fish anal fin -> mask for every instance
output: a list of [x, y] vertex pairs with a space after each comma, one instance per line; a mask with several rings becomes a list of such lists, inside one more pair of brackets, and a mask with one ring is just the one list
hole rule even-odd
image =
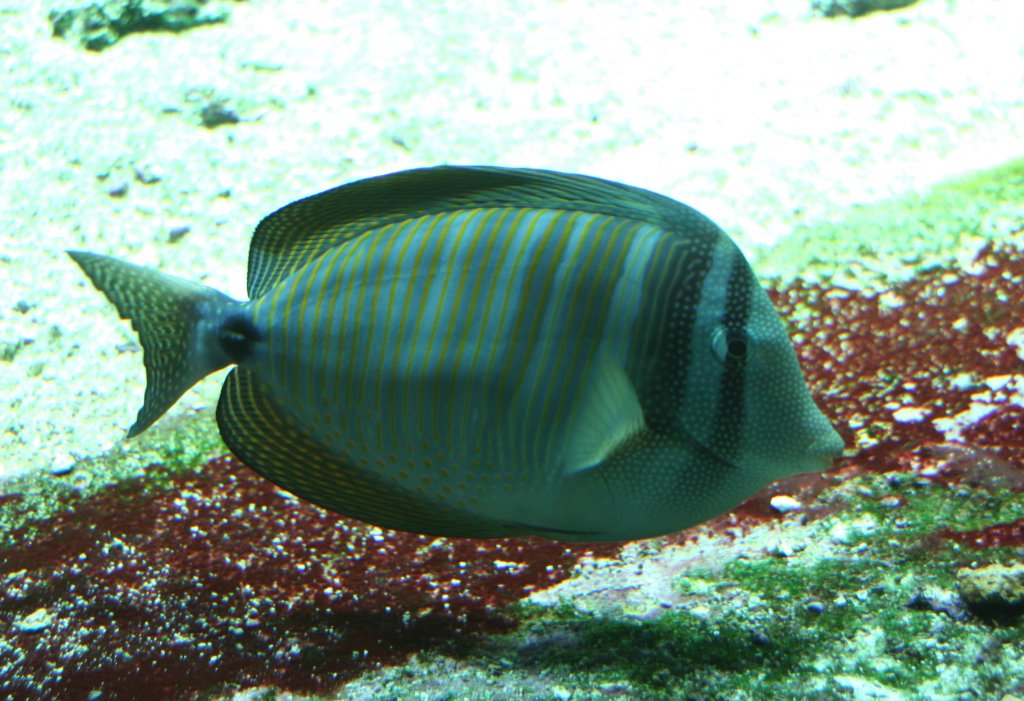
[[323, 508], [386, 528], [440, 536], [501, 537], [515, 534], [506, 526], [466, 511], [436, 503], [371, 474], [349, 462], [347, 456], [339, 454], [322, 444], [309, 434], [291, 413], [282, 409], [251, 371], [238, 366], [228, 376], [223, 386], [217, 411], [217, 419], [222, 437], [233, 453], [250, 468], [281, 487]]

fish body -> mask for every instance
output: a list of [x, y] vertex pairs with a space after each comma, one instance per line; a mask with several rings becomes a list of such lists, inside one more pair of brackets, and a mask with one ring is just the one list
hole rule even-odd
[[358, 181], [293, 203], [265, 218], [254, 234], [248, 270], [249, 301], [236, 301], [203, 286], [96, 254], [72, 252], [73, 258], [139, 331], [147, 373], [146, 401], [129, 435], [136, 435], [157, 420], [189, 386], [213, 370], [235, 364], [222, 389], [216, 418], [227, 446], [252, 468], [278, 485], [323, 507], [385, 527], [438, 535], [488, 537], [533, 534], [568, 540], [627, 540], [677, 531], [728, 510], [775, 478], [825, 467], [843, 444], [808, 392], [783, 323], [735, 244], [709, 219], [681, 203], [647, 191], [589, 177], [541, 171], [484, 167], [436, 167]]

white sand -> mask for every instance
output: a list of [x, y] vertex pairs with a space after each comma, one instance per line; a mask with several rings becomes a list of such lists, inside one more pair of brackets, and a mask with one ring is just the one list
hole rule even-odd
[[[925, 0], [909, 10], [851, 21], [808, 18], [804, 0], [659, 1], [377, 2], [271, 0], [231, 3], [231, 21], [181, 34], [135, 34], [97, 55], [49, 35], [49, 0], [0, 0], [0, 328], [0, 344], [24, 344], [11, 362], [0, 362], [0, 476], [46, 469], [106, 450], [122, 438], [141, 402], [144, 380], [140, 353], [116, 349], [135, 338], [62, 252], [70, 247], [123, 256], [242, 295], [250, 230], [262, 216], [294, 199], [363, 176], [441, 162], [525, 165], [590, 173], [659, 190], [700, 208], [748, 245], [783, 237], [796, 221], [827, 216], [852, 204], [875, 200], [1024, 154], [1024, 4], [1017, 0]], [[199, 126], [198, 109], [211, 98], [224, 98], [246, 122], [211, 130]], [[174, 413], [214, 402], [219, 383], [210, 379], [175, 408]], [[168, 243], [168, 232], [181, 224], [191, 228], [181, 241]], [[161, 177], [149, 186], [136, 180], [136, 169]], [[123, 198], [107, 194], [119, 182], [129, 185]]]

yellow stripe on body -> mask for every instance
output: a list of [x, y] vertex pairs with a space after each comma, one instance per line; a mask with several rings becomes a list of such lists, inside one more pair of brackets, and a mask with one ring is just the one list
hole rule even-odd
[[[517, 237], [509, 237], [517, 239], [518, 244], [512, 264], [509, 268], [511, 275], [510, 283], [507, 289], [503, 291], [500, 316], [496, 327], [499, 331], [505, 328], [505, 319], [508, 313], [510, 296], [517, 293], [512, 283], [515, 278], [515, 271], [519, 269], [524, 254], [530, 241], [534, 236], [534, 229], [538, 221], [544, 213], [543, 211], [532, 211], [533, 216], [524, 233]], [[494, 370], [495, 353], [499, 344], [495, 344], [489, 357], [485, 376], [490, 377]], [[498, 386], [507, 386], [510, 363], [505, 362], [502, 368], [501, 379]], [[529, 266], [527, 274], [531, 278], [536, 265], [536, 260]], [[514, 332], [508, 335], [513, 340], [516, 336]], [[495, 283], [501, 277], [495, 276]], [[502, 268], [506, 260], [502, 259]], [[523, 307], [519, 305], [519, 310]], [[524, 289], [528, 286], [524, 285]]]
[[[367, 343], [368, 352], [359, 377], [366, 378], [370, 370], [371, 353], [369, 352], [373, 347], [374, 334], [377, 330], [377, 305], [382, 285], [386, 282], [383, 278], [393, 271], [388, 267], [391, 250], [401, 237], [409, 228], [414, 226], [415, 220], [410, 219], [385, 227], [378, 235], [387, 238], [387, 244], [381, 254], [382, 267], [377, 272], [377, 277], [373, 285], [373, 294], [370, 300], [370, 321], [371, 335]], [[391, 330], [391, 323], [383, 323], [384, 338], [380, 346], [386, 351], [380, 354], [381, 358], [378, 367], [378, 373], [388, 347], [388, 336]], [[379, 414], [382, 410], [380, 383], [382, 378], [378, 375], [377, 392], [374, 396], [374, 410]], [[378, 414], [378, 419], [374, 424], [377, 429], [377, 438], [378, 450], [382, 450], [384, 441], [381, 435], [381, 418]], [[391, 309], [391, 299], [394, 294], [394, 280], [390, 279], [389, 284], [391, 292], [388, 296], [388, 309]], [[371, 258], [375, 251], [371, 250], [367, 257], [367, 276], [370, 277]], [[364, 394], [364, 403], [368, 399]]]
[[[412, 229], [407, 232], [399, 250], [398, 260], [394, 268], [396, 272], [402, 270], [402, 264], [412, 244], [416, 243], [412, 270], [418, 270], [424, 253], [423, 242], [430, 237], [437, 220], [431, 222], [429, 217], [423, 217], [410, 221]], [[413, 285], [408, 285], [401, 307], [401, 320], [396, 329], [395, 351], [391, 353], [381, 353], [381, 361], [379, 368], [378, 388], [385, 375], [384, 364], [387, 359], [391, 364], [391, 371], [396, 373], [400, 360], [399, 350], [411, 341], [405, 337], [404, 330], [408, 312], [408, 304]], [[410, 436], [404, 435], [400, 438], [397, 429], [396, 413], [393, 409], [390, 415], [390, 433], [395, 439], [397, 444], [403, 447], [409, 447]], [[394, 300], [398, 281], [397, 274], [391, 283], [387, 311], [387, 320], [393, 319]], [[397, 383], [392, 382], [389, 405], [393, 408], [398, 406]], [[427, 230], [422, 240], [417, 241], [417, 230], [423, 223], [428, 223]], [[381, 396], [381, 390], [378, 389], [378, 396]]]
[[[501, 310], [495, 330], [500, 334], [505, 329], [505, 320], [508, 313], [510, 296], [518, 294], [514, 283], [517, 278], [516, 271], [520, 269], [522, 258], [534, 233], [534, 229], [542, 215], [542, 211], [524, 209], [515, 222], [508, 238], [509, 242], [503, 253], [500, 263], [501, 269], [505, 269], [507, 257], [514, 239], [518, 244], [512, 264], [506, 268], [510, 270], [508, 285], [501, 295]], [[508, 344], [503, 345], [498, 341], [491, 345], [484, 376], [493, 378], [495, 358], [498, 348], [504, 348], [505, 357], [500, 380], [494, 385], [501, 390], [506, 388], [511, 359], [508, 352]], [[502, 430], [496, 436], [497, 452], [512, 460], [508, 437]], [[522, 218], [528, 213], [533, 215], [526, 224], [525, 231], [518, 236], [513, 235], [521, 230]], [[496, 275], [491, 285], [492, 294], [501, 276]], [[501, 397], [502, 402], [509, 402], [511, 396]], [[505, 469], [511, 469], [512, 465], [504, 465]], [[490, 297], [487, 312], [490, 313]]]
[[[413, 295], [416, 285], [410, 283], [407, 287], [402, 309], [399, 344], [396, 348], [408, 348], [407, 375], [411, 377], [415, 355], [415, 345], [418, 341], [420, 325], [423, 317], [423, 311], [429, 297], [428, 290], [422, 290], [414, 319], [414, 328], [408, 339], [404, 338], [404, 330], [410, 307], [410, 299]], [[423, 260], [429, 242], [434, 244], [434, 250], [426, 271], [432, 272], [443, 245], [443, 234], [448, 225], [443, 226], [441, 234], [435, 235], [436, 229], [445, 217], [439, 215], [424, 220], [430, 222], [424, 234], [423, 239], [418, 242], [418, 249], [414, 261], [413, 270], [417, 271], [422, 270]], [[421, 440], [425, 432], [421, 415], [417, 417], [418, 436], [405, 436], [405, 443], [411, 443], [415, 440]]]
[[[598, 215], [600, 219], [596, 231], [588, 234], [587, 229], [594, 224], [594, 219], [583, 225], [582, 239], [569, 264], [569, 269], [576, 273], [572, 294], [565, 307], [563, 318], [577, 320], [582, 324], [588, 321], [595, 323], [606, 319], [611, 293], [598, 283], [605, 276], [611, 276], [619, 268], [624, 254], [620, 252], [610, 270], [605, 267], [611, 254], [620, 242], [619, 237], [629, 222], [619, 220], [611, 236], [606, 236], [606, 230], [615, 219]], [[551, 417], [566, 417], [575, 393], [562, 391], [553, 401], [551, 394], [555, 383], [547, 383], [541, 406], [548, 408]], [[561, 377], [563, 372], [568, 372], [581, 367], [584, 360], [581, 356], [585, 348], [583, 343], [577, 342], [573, 344], [569, 363], [565, 362], [566, 356], [561, 347], [556, 355], [558, 359], [552, 371], [553, 377]], [[542, 449], [542, 455], [553, 456], [559, 435], [550, 431]], [[556, 299], [564, 299], [565, 287], [571, 280], [571, 276], [566, 274]], [[587, 252], [584, 261], [578, 262], [579, 254], [585, 247]], [[581, 305], [581, 297], [583, 289], [587, 290], [585, 301]], [[600, 250], [601, 256], [595, 267], [594, 259]], [[595, 304], [599, 304], [599, 309], [595, 309]]]
[[[619, 270], [638, 223], [610, 218], [568, 210], [501, 208], [440, 213], [408, 220], [372, 230], [311, 263], [310, 268], [268, 295], [283, 329], [292, 329], [287, 320], [298, 320], [293, 330], [302, 336], [312, 321], [310, 338], [277, 343], [283, 349], [304, 349], [298, 364], [311, 369], [310, 379], [289, 368], [288, 378], [300, 379], [302, 397], [322, 400], [311, 416], [319, 424], [330, 414], [330, 423], [318, 429], [333, 445], [355, 451], [360, 462], [397, 472], [407, 464], [425, 474], [423, 465], [469, 472], [485, 466], [502, 469], [501, 483], [533, 478], [524, 469], [542, 470], [560, 446], [558, 433], [572, 408], [573, 392], [584, 377], [591, 343], [575, 338], [577, 328], [594, 322], [597, 335], [610, 303], [606, 266]], [[299, 300], [304, 308], [293, 315], [289, 309]], [[537, 359], [537, 352], [551, 351], [551, 358]], [[540, 349], [538, 339], [553, 342]], [[442, 452], [446, 465], [436, 464]]]
[[[294, 332], [296, 351], [293, 359], [302, 360], [304, 315], [311, 293], [311, 288], [317, 284], [315, 270], [311, 276], [307, 270], [299, 269], [280, 283], [268, 294], [253, 301], [253, 315], [261, 320], [267, 331], [266, 342], [266, 356], [278, 359], [278, 366], [267, 369], [270, 375], [264, 381], [273, 379], [281, 386], [295, 386], [295, 399], [299, 399], [303, 384], [299, 375], [301, 364], [295, 361], [294, 368], [288, 368], [289, 338]], [[322, 280], [328, 280], [339, 260], [351, 256], [354, 248], [344, 246], [333, 250], [316, 261], [317, 270], [326, 260], [327, 266]], [[321, 283], [316, 299], [316, 310], [312, 318], [312, 334], [315, 339], [322, 322], [321, 311], [327, 286]], [[298, 314], [298, 328], [294, 331], [290, 327], [295, 298], [300, 288], [304, 288], [302, 295], [302, 304]], [[311, 346], [315, 353], [315, 342]], [[289, 374], [294, 384], [289, 382]]]
[[[368, 284], [358, 285], [346, 284], [341, 280], [342, 286], [346, 287], [343, 311], [345, 321], [350, 313], [355, 321], [351, 324], [342, 322], [339, 327], [345, 329], [351, 334], [343, 340], [336, 362], [340, 372], [343, 357], [347, 359], [346, 366], [349, 370], [342, 394], [360, 414], [356, 424], [362, 426], [365, 412], [372, 411], [373, 407], [366, 407], [366, 397], [357, 397], [351, 380], [357, 375], [350, 370], [355, 367], [360, 348], [360, 333], [366, 326], [371, 335], [373, 324], [363, 324], [359, 321], [366, 318], [363, 312], [364, 299]], [[375, 252], [387, 235], [379, 230], [363, 241], [364, 247], [359, 247], [357, 259], [352, 262], [353, 270], [349, 273], [354, 277], [358, 276], [355, 270], [362, 263], [364, 270], [364, 275], [369, 281], [371, 268], [375, 261]], [[352, 292], [355, 287], [359, 287], [356, 303], [352, 307]], [[365, 431], [359, 430], [364, 440], [368, 438]], [[336, 381], [336, 393], [342, 382]], [[336, 378], [340, 379], [341, 375], [336, 372]]]
[[[301, 402], [302, 388], [306, 388], [305, 396], [306, 404], [313, 408], [313, 404], [310, 383], [302, 381], [302, 373], [304, 368], [309, 376], [313, 376], [313, 358], [303, 358], [303, 352], [313, 355], [318, 352], [317, 343], [317, 333], [322, 322], [315, 313], [312, 318], [312, 326], [309, 343], [304, 345], [306, 311], [309, 305], [310, 295], [317, 279], [317, 275], [327, 256], [319, 256], [313, 265], [311, 270], [301, 276], [304, 289], [297, 319], [296, 346], [295, 355], [299, 362], [294, 362], [294, 383], [296, 399]], [[321, 291], [325, 285], [320, 284]], [[317, 296], [322, 298], [322, 293]], [[300, 284], [297, 279], [296, 285]]]
[[[553, 228], [558, 227], [558, 239], [546, 262], [547, 270], [543, 278], [536, 300], [529, 300], [529, 287], [524, 289], [524, 298], [520, 303], [525, 307], [536, 307], [538, 312], [534, 314], [528, 338], [535, 342], [543, 341], [539, 332], [546, 322], [561, 306], [561, 297], [552, 293], [552, 287], [563, 263], [563, 256], [573, 236], [576, 224], [581, 216], [582, 212], [556, 212], [551, 227], [545, 235], [544, 243], [549, 244]], [[536, 406], [538, 395], [542, 390], [546, 394], [559, 376], [554, 375], [550, 378], [536, 378], [529, 389], [524, 413], [527, 420], [520, 422], [521, 429], [518, 441], [527, 454], [526, 446], [532, 446], [533, 450], [528, 465], [538, 468], [544, 461], [545, 454], [538, 449], [540, 438], [546, 434], [550, 438], [553, 426], [544, 415], [546, 403]], [[523, 386], [523, 381], [535, 352], [539, 350], [547, 354], [550, 349], [533, 346], [527, 350], [528, 355], [520, 363], [520, 374], [516, 386]], [[566, 334], [560, 332], [555, 334], [560, 340], [554, 354], [555, 359], [562, 355]], [[559, 290], [563, 291], [566, 284], [580, 272], [566, 269]], [[522, 314], [517, 321], [517, 326], [522, 323]], [[564, 316], [563, 321], [569, 324], [569, 318]], [[583, 243], [578, 241], [577, 252]], [[555, 318], [554, 323], [559, 325], [559, 320]]]
[[[397, 273], [402, 270], [402, 265], [410, 245], [414, 239], [416, 229], [423, 220], [423, 218], [404, 221], [395, 228], [392, 238], [384, 253], [384, 269], [381, 274], [390, 274], [385, 315], [384, 334], [381, 345], [382, 351], [378, 354], [377, 373], [377, 382], [375, 394], [379, 406], [392, 408], [387, 417], [382, 416], [378, 425], [382, 425], [386, 417], [390, 423], [390, 435], [395, 438], [395, 406], [394, 383], [392, 383], [390, 403], [384, 401], [383, 382], [385, 375], [385, 364], [389, 362], [392, 372], [397, 365], [397, 352], [391, 352], [390, 338], [396, 289], [399, 281]], [[396, 262], [392, 264], [388, 259], [394, 244], [402, 239]], [[376, 311], [376, 292], [380, 288], [379, 284], [375, 286], [374, 309]], [[369, 355], [367, 352], [367, 364], [364, 368], [364, 377], [368, 369]], [[396, 332], [396, 336], [401, 340], [401, 327]]]
[[[278, 329], [279, 309], [280, 299], [285, 290], [285, 285], [278, 285], [271, 296], [258, 299], [255, 311], [258, 312], [266, 300], [266, 326], [268, 330], [266, 337], [268, 357], [280, 357], [278, 348], [283, 342], [277, 336], [283, 336], [283, 333], [277, 333], [273, 330]], [[271, 374], [280, 374], [278, 381], [284, 380], [284, 370], [283, 366], [268, 368]]]
[[[567, 275], [557, 294], [551, 296], [551, 316], [555, 325], [573, 325], [573, 333], [558, 333], [559, 346], [546, 354], [555, 360], [544, 367], [544, 372], [554, 378], [568, 378], [574, 374], [574, 384], [565, 381], [556, 397], [551, 396], [556, 386], [554, 382], [539, 382], [536, 389], [543, 391], [543, 398], [536, 414], [539, 425], [563, 428], [563, 422], [569, 419], [572, 405], [585, 389], [581, 384], [590, 381], [589, 373], [594, 354], [602, 345], [613, 301], [614, 282], [625, 274], [624, 266], [633, 237], [642, 224], [629, 220], [617, 219], [604, 215], [588, 215], [595, 218], [582, 224], [581, 245], [589, 248], [584, 264], [578, 262], [578, 250], [574, 254], [567, 268], [568, 274], [574, 274], [572, 299], [566, 301], [565, 283], [570, 281]], [[549, 430], [543, 442], [535, 444], [536, 460], [543, 462], [552, 460], [565, 436], [561, 431]], [[585, 342], [588, 329], [596, 342], [592, 345]], [[580, 305], [580, 294], [586, 288], [586, 304]], [[593, 260], [599, 248], [602, 254], [595, 268]], [[616, 224], [610, 235], [605, 231], [613, 220]], [[600, 221], [595, 232], [588, 231], [595, 221]], [[538, 434], [537, 440], [543, 439], [544, 435]], [[523, 440], [530, 440], [525, 434]]]
[[[537, 349], [536, 342], [540, 340], [538, 332], [546, 315], [550, 310], [550, 287], [572, 227], [565, 225], [564, 217], [568, 214], [571, 223], [580, 213], [547, 210], [551, 215], [551, 219], [540, 240], [539, 249], [530, 262], [526, 281], [523, 286], [510, 338], [527, 340], [526, 356], [521, 358], [506, 357], [502, 385], [511, 380], [508, 385], [519, 403], [526, 392], [526, 420], [520, 420], [521, 432], [514, 439], [513, 454], [524, 456], [525, 464], [516, 465], [519, 471], [517, 479], [528, 480], [536, 476], [527, 472], [528, 468], [539, 469], [542, 465], [542, 458], [536, 448], [541, 434], [555, 427], [540, 425], [539, 418], [532, 413], [534, 393], [538, 390], [538, 384], [544, 384], [539, 377], [532, 387], [526, 387], [525, 380], [532, 356]], [[533, 288], [538, 269], [543, 264], [548, 270], [540, 276], [539, 290], [535, 292]], [[512, 377], [507, 373], [514, 364], [518, 371]], [[529, 323], [529, 330], [524, 334], [523, 325]]]
[[319, 383], [311, 365], [307, 391], [311, 398], [319, 393], [321, 401], [319, 409], [324, 410], [326, 403], [326, 395], [323, 390], [326, 382], [327, 360], [334, 351], [334, 329], [332, 324], [333, 318], [330, 314], [325, 318], [322, 314], [324, 300], [328, 295], [328, 290], [332, 291], [330, 308], [333, 312], [333, 304], [337, 296], [337, 286], [332, 287], [327, 283], [333, 279], [334, 271], [345, 249], [339, 246], [324, 256], [328, 261], [317, 296], [314, 314], [314, 331], [312, 343], [312, 348], [317, 348], [318, 335], [320, 328], [326, 324], [326, 338], [323, 342], [323, 347], [320, 351], [323, 360]]
[[[491, 210], [479, 224], [474, 234], [475, 238], [474, 244], [478, 247], [481, 236], [485, 239], [484, 248], [469, 296], [468, 308], [470, 312], [477, 309], [480, 302], [480, 295], [484, 280], [495, 266], [491, 260], [499, 234], [503, 232], [503, 227], [512, 210], [508, 208], [497, 210]], [[480, 317], [480, 333], [471, 340], [468, 332], [462, 334], [455, 352], [454, 367], [462, 368], [468, 340], [472, 342], [473, 358], [466, 370], [471, 374], [476, 371], [476, 361], [480, 348], [486, 341], [485, 334], [488, 318], [486, 309]], [[473, 438], [474, 427], [469, 424], [470, 411], [464, 412], [462, 422], [457, 421], [455, 414], [455, 404], [450, 405], [449, 424], [453, 428], [458, 425], [460, 429], [454, 437], [459, 442], [464, 445]], [[492, 214], [497, 216], [497, 221], [488, 228], [487, 224]], [[489, 289], [492, 294], [495, 283], [493, 279]], [[483, 412], [486, 407], [471, 407]], [[465, 284], [465, 276], [459, 287]], [[512, 238], [505, 232], [506, 238]], [[472, 459], [471, 454], [466, 459]]]
[[[498, 237], [503, 237], [503, 241], [494, 263], [494, 271], [487, 286], [486, 298], [481, 316], [481, 337], [477, 338], [470, 367], [473, 374], [478, 374], [481, 348], [489, 331], [493, 328], [486, 368], [481, 376], [491, 377], [495, 351], [502, 345], [500, 335], [504, 326], [509, 294], [514, 294], [514, 282], [518, 264], [524, 249], [522, 245], [517, 251], [515, 261], [508, 269], [509, 285], [501, 294], [501, 312], [496, 325], [491, 325], [492, 311], [498, 286], [502, 278], [501, 271], [505, 270], [512, 246], [518, 237], [516, 236], [529, 214], [536, 214], [536, 211], [524, 208], [512, 209], [506, 207], [497, 227], [492, 231], [488, 245], [489, 255], [492, 250], [494, 242]], [[500, 431], [495, 437], [497, 448], [494, 452], [499, 453], [505, 437]], [[507, 218], [514, 211], [514, 217], [507, 229], [503, 228]], [[496, 466], [486, 460], [479, 467], [492, 468]], [[485, 482], [492, 477], [485, 472], [481, 477]], [[482, 411], [491, 407], [481, 407]], [[533, 227], [530, 221], [528, 228]]]
[[[316, 273], [323, 261], [323, 256], [317, 259], [312, 269], [308, 268], [313, 259], [307, 253], [295, 267], [291, 283], [291, 288], [287, 301], [288, 321], [293, 310], [297, 310], [296, 329], [294, 335], [294, 342], [295, 348], [293, 357], [298, 361], [293, 363], [294, 376], [291, 384], [296, 388], [295, 400], [301, 402], [301, 388], [303, 384], [300, 377], [303, 365], [305, 346], [304, 341], [305, 335], [304, 330], [305, 314], [312, 287], [315, 283]], [[301, 303], [295, 306], [295, 295], [300, 294], [301, 289]], [[314, 317], [314, 329], [317, 324]]]
[[[282, 337], [281, 342], [281, 358], [290, 358], [293, 365], [297, 365], [296, 360], [300, 357], [299, 352], [301, 348], [301, 332], [292, 334], [291, 329], [292, 316], [295, 309], [295, 298], [299, 291], [300, 283], [303, 279], [304, 270], [300, 269], [289, 277], [284, 285], [285, 291], [285, 299], [283, 312], [281, 318]], [[289, 370], [285, 362], [280, 369], [281, 379], [282, 386], [288, 386], [288, 379], [287, 374]], [[293, 355], [289, 355], [289, 338], [294, 335], [296, 350]], [[292, 398], [297, 401], [299, 398], [296, 393]], [[300, 386], [296, 383], [295, 387]]]
[[[458, 215], [464, 217], [455, 235], [451, 238], [450, 247], [451, 257], [445, 271], [440, 287], [439, 303], [434, 310], [434, 316], [423, 359], [424, 377], [428, 374], [431, 365], [440, 369], [446, 366], [449, 340], [460, 313], [466, 314], [472, 311], [462, 309], [462, 286], [473, 259], [472, 251], [463, 251], [460, 245], [469, 227], [481, 210], [468, 210]], [[435, 430], [444, 426], [438, 427], [438, 418], [444, 392], [451, 391], [452, 387], [444, 388], [441, 382], [437, 382], [431, 413], [435, 418]], [[447, 328], [439, 352], [435, 354], [435, 340], [442, 316], [445, 318]], [[452, 269], [458, 264], [462, 265], [462, 271], [458, 284], [454, 291], [449, 290]], [[448, 229], [456, 221], [450, 221], [445, 228], [446, 234]], [[476, 242], [476, 237], [472, 237], [474, 247]], [[452, 425], [448, 422], [449, 432]]]
[[[322, 374], [319, 389], [321, 393], [322, 403], [326, 401], [327, 387], [334, 387], [332, 406], [338, 407], [338, 388], [340, 383], [339, 366], [342, 350], [347, 340], [343, 336], [343, 322], [335, 316], [338, 299], [344, 286], [340, 282], [344, 277], [350, 260], [356, 255], [357, 247], [354, 241], [336, 249], [332, 263], [333, 283], [330, 287], [330, 301], [326, 317], [318, 317], [319, 321], [330, 325], [327, 342], [324, 349]], [[333, 375], [328, 374], [329, 361], [332, 357], [336, 358]], [[335, 420], [345, 427], [344, 413], [340, 412]], [[338, 272], [333, 274], [335, 263], [337, 264]], [[329, 292], [326, 284], [324, 293]]]
[[[650, 264], [644, 282], [649, 286], [645, 295], [652, 300], [662, 300], [667, 310], [674, 303], [676, 295], [673, 291], [681, 288], [685, 284], [680, 280], [691, 274], [685, 267], [670, 264], [686, 258], [686, 254], [677, 252], [680, 245], [676, 237], [662, 236], [657, 241], [649, 257]], [[666, 334], [656, 329], [648, 328], [646, 333], [637, 335], [638, 344], [630, 355], [634, 358], [648, 358], [671, 357], [671, 353], [665, 342]], [[662, 312], [663, 317], [668, 312]]]
[[[513, 233], [519, 230], [524, 218], [530, 210], [524, 209], [519, 209], [507, 233], [496, 263], [496, 269], [503, 269], [513, 242], [516, 238]], [[486, 321], [491, 318], [491, 309], [500, 276], [496, 273], [488, 286], [486, 302], [482, 318]], [[502, 305], [500, 318], [495, 328], [500, 331], [503, 325], [508, 299], [508, 290], [502, 295]], [[488, 362], [485, 376], [490, 376], [493, 363], [494, 351], [498, 344], [496, 343], [491, 345], [491, 353], [488, 357]], [[477, 368], [480, 345], [478, 344], [474, 353], [471, 367]], [[516, 260], [516, 265], [522, 252], [521, 248]]]
[[[350, 315], [351, 296], [354, 285], [346, 284], [347, 279], [354, 276], [354, 270], [363, 259], [365, 253], [358, 243], [364, 243], [369, 238], [379, 238], [372, 235], [376, 232], [370, 232], [359, 239], [346, 243], [347, 254], [343, 261], [334, 284], [334, 293], [328, 314], [328, 321], [338, 329], [338, 337], [337, 348], [330, 348], [334, 358], [334, 373], [326, 378], [324, 392], [329, 385], [333, 387], [333, 405], [337, 407], [341, 406], [341, 397], [346, 398], [346, 407], [352, 399], [351, 388], [346, 386], [346, 394], [342, 393], [342, 374], [343, 360], [350, 349], [356, 349], [356, 335], [342, 337], [349, 328], [348, 320]], [[340, 316], [336, 315], [338, 298], [342, 299]], [[331, 354], [324, 356], [324, 367], [328, 366]]]
[[[361, 351], [360, 343], [365, 344], [364, 359], [361, 373], [357, 373], [350, 369], [348, 373], [347, 389], [344, 396], [356, 402], [361, 413], [360, 425], [369, 417], [375, 433], [377, 454], [379, 455], [385, 450], [379, 420], [374, 420], [381, 410], [379, 395], [372, 398], [366, 395], [365, 388], [357, 395], [353, 386], [353, 379], [357, 377], [361, 387], [369, 364], [369, 352], [373, 347], [373, 342], [377, 329], [375, 312], [379, 293], [382, 282], [380, 278], [380, 261], [386, 261], [388, 252], [394, 243], [397, 231], [409, 222], [401, 222], [397, 225], [391, 225], [376, 231], [362, 252], [364, 267], [364, 281], [360, 289], [354, 312], [357, 322], [345, 327], [353, 330], [352, 337], [346, 340], [345, 345], [351, 348], [351, 359], [350, 368], [354, 368], [356, 359]], [[372, 288], [370, 299], [370, 309], [366, 310], [364, 302], [367, 288]], [[361, 339], [355, 329], [366, 329], [366, 340]], [[376, 253], [382, 242], [387, 242], [379, 259]], [[376, 280], [373, 272], [375, 267], [377, 275]], [[367, 431], [360, 431], [365, 437]]]

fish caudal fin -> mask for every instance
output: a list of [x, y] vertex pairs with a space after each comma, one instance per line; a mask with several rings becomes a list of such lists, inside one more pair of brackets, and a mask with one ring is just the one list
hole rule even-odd
[[143, 350], [147, 381], [144, 403], [127, 437], [134, 437], [149, 427], [169, 409], [185, 391], [208, 374], [233, 362], [230, 349], [238, 344], [237, 333], [229, 330], [232, 313], [240, 304], [212, 288], [109, 257], [88, 252], [67, 251], [92, 281], [113, 303], [123, 318], [129, 319], [138, 333]]

